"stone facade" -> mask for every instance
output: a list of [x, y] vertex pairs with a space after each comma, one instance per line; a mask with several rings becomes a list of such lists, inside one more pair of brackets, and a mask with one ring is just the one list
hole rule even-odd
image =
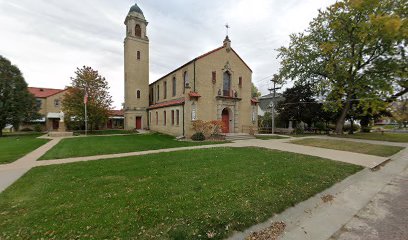
[[[137, 58], [133, 57], [129, 58], [134, 52], [140, 50], [148, 53], [148, 40], [137, 41], [132, 49], [128, 45], [133, 39], [128, 36], [125, 40], [125, 106], [128, 112], [132, 112], [135, 106], [138, 110], [143, 122], [141, 127], [173, 135], [190, 137], [193, 133], [192, 124], [194, 120], [202, 120], [206, 121], [217, 120], [223, 120], [228, 127], [224, 129], [226, 133], [248, 133], [252, 129], [257, 129], [257, 102], [251, 98], [252, 78], [252, 71], [249, 67], [231, 47], [231, 42], [227, 36], [222, 46], [194, 59], [149, 85], [148, 84], [148, 61], [147, 67], [137, 62]], [[142, 25], [144, 20], [141, 11], [137, 6], [138, 12], [130, 12], [126, 21], [128, 30], [134, 27], [128, 21], [138, 15], [138, 22]], [[138, 101], [130, 96], [137, 89], [145, 89], [149, 89], [143, 92], [143, 97], [147, 96], [148, 100]], [[134, 128], [132, 114], [125, 114], [126, 129]], [[147, 62], [149, 57], [145, 56]]]
[[146, 32], [147, 22], [141, 12], [130, 11], [125, 21], [126, 29], [126, 37], [124, 43], [125, 89], [124, 88], [125, 96], [125, 129], [148, 128], [147, 115], [147, 108], [149, 104], [148, 88], [149, 78], [149, 40]]

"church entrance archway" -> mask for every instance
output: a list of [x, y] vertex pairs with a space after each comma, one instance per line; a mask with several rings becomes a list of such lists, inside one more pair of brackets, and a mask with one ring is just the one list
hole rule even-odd
[[222, 132], [225, 133], [229, 133], [230, 117], [229, 111], [226, 107], [222, 112], [222, 117], [223, 127]]

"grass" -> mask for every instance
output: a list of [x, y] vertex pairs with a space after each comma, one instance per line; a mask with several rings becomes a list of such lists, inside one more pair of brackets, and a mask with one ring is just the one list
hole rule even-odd
[[285, 136], [271, 135], [256, 135], [256, 139], [266, 140], [281, 139], [285, 139], [290, 138]]
[[333, 135], [334, 137], [351, 138], [359, 139], [374, 140], [380, 141], [399, 142], [408, 142], [408, 134], [406, 133], [383, 133], [385, 134], [379, 133], [374, 132], [372, 133], [359, 133], [344, 135]]
[[36, 149], [49, 141], [45, 139], [38, 139], [37, 137], [41, 135], [30, 135], [12, 136], [8, 136], [0, 138], [0, 164], [10, 163], [15, 161], [32, 151]]
[[[135, 132], [130, 130], [116, 129], [107, 129], [109, 130], [104, 130], [88, 131], [87, 134], [90, 135], [106, 135], [123, 134], [135, 134]], [[85, 133], [85, 131], [76, 131], [73, 133], [84, 135]]]
[[230, 235], [235, 231], [241, 231], [257, 223], [263, 222], [274, 214], [307, 199], [362, 169], [361, 167], [310, 156], [269, 150], [258, 148], [215, 148], [155, 154], [126, 158], [41, 167], [33, 169], [0, 195], [0, 238], [9, 239], [140, 239], [209, 239], [207, 234], [214, 235], [214, 239], [222, 239]]
[[288, 136], [296, 138], [307, 137], [317, 136], [321, 136], [325, 134], [318, 134], [310, 133], [306, 133], [304, 134], [292, 134], [288, 135]]
[[88, 156], [133, 152], [162, 149], [193, 146], [201, 145], [218, 144], [225, 142], [199, 142], [177, 141], [174, 137], [167, 135], [156, 133], [151, 134], [133, 135], [118, 136], [83, 137], [64, 139], [39, 159], [41, 160], [60, 159], [64, 158]]
[[310, 139], [304, 139], [292, 141], [291, 143], [308, 146], [339, 150], [352, 152], [365, 154], [386, 157], [391, 156], [395, 154], [404, 149], [403, 147], [391, 146], [380, 145], [364, 143], [360, 143], [347, 141], [336, 140], [324, 139], [318, 139], [312, 138]]

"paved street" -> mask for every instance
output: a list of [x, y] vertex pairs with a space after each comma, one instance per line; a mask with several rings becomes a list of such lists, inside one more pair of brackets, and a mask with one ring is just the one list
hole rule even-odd
[[381, 240], [385, 239], [390, 240], [408, 240], [408, 168], [405, 171], [396, 177], [389, 183], [371, 200], [369, 204], [356, 215], [340, 230], [329, 240]]

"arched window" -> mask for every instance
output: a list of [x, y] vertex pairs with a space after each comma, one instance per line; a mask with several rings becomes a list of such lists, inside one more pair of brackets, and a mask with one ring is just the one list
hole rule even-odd
[[175, 97], [176, 95], [176, 77], [173, 77], [172, 82], [172, 96]]
[[164, 99], [167, 99], [167, 81], [165, 81], [164, 84], [164, 91], [163, 89], [164, 93]]
[[223, 96], [230, 96], [231, 94], [230, 95], [231, 85], [231, 75], [227, 70], [225, 73], [224, 71], [223, 82]]
[[183, 76], [184, 82], [185, 89], [186, 88], [190, 87], [189, 86], [189, 82], [188, 73], [189, 72], [185, 71]]
[[137, 90], [137, 99], [140, 99], [141, 98], [141, 94], [140, 90]]
[[141, 59], [141, 55], [140, 51], [137, 51], [137, 60], [140, 60]]
[[138, 23], [135, 27], [135, 36], [137, 37], [141, 37], [142, 32], [141, 34], [141, 28], [139, 24]]
[[163, 113], [163, 125], [166, 126], [167, 122], [167, 113], [165, 110]]

